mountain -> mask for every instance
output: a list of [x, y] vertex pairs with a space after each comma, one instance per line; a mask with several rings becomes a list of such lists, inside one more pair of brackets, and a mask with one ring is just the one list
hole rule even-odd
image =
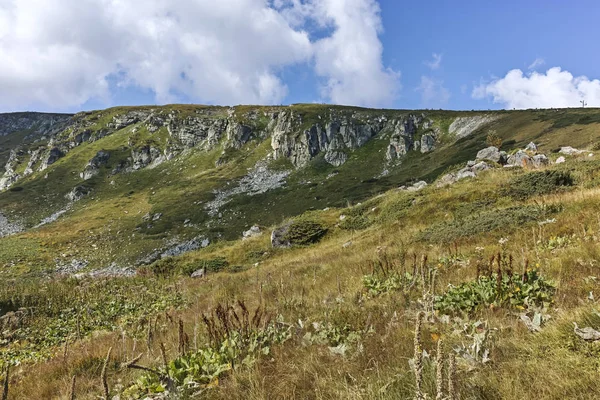
[[[0, 352], [8, 363], [25, 365], [10, 378], [19, 398], [58, 398], [69, 392], [64, 383], [76, 375], [78, 395], [94, 398], [101, 369], [111, 371], [111, 393], [134, 399], [167, 390], [184, 396], [202, 388], [210, 398], [239, 398], [252, 391], [252, 398], [402, 398], [418, 393], [407, 359], [412, 357], [415, 319], [427, 334], [422, 343], [431, 355], [440, 336], [458, 358], [457, 389], [467, 398], [524, 398], [546, 388], [536, 380], [543, 369], [572, 376], [558, 366], [565, 358], [583, 367], [582, 385], [593, 379], [593, 362], [585, 357], [593, 349], [570, 328], [575, 320], [580, 326], [600, 329], [593, 312], [598, 231], [597, 202], [600, 165], [596, 157], [600, 135], [600, 109], [498, 111], [382, 110], [315, 104], [288, 105], [223, 107], [182, 105], [114, 108], [71, 115], [34, 113], [0, 114], [0, 163], [5, 165], [0, 183]], [[155, 372], [101, 365], [116, 331], [122, 332], [120, 350], [111, 357], [125, 364], [137, 356], [136, 346], [145, 341], [142, 362]], [[565, 384], [542, 398], [564, 395], [590, 399], [599, 393], [590, 386], [581, 393]], [[435, 360], [424, 359], [425, 390], [431, 394], [435, 385]], [[64, 367], [53, 365], [66, 342], [78, 348]], [[511, 389], [511, 369], [518, 367], [523, 381], [518, 392]], [[157, 345], [163, 341], [172, 364], [163, 367]], [[25, 376], [41, 372], [48, 376], [35, 386]], [[532, 352], [540, 365], [524, 364]], [[542, 349], [548, 340], [554, 346], [549, 354]], [[555, 344], [567, 336], [571, 347]], [[488, 361], [495, 363], [497, 376], [490, 372]]]

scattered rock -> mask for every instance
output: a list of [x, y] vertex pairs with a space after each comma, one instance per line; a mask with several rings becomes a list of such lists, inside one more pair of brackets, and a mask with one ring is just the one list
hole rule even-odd
[[600, 332], [590, 327], [580, 328], [578, 327], [577, 323], [573, 322], [574, 326], [574, 330], [575, 334], [584, 340], [589, 341], [599, 341], [600, 339]]
[[78, 273], [89, 265], [89, 261], [85, 260], [72, 259], [69, 263], [63, 263], [58, 260], [55, 272], [62, 275], [70, 275]]
[[532, 166], [533, 162], [530, 156], [523, 150], [519, 150], [514, 154], [508, 157], [507, 164], [507, 165], [511, 166], [524, 167]]
[[152, 221], [157, 221], [161, 219], [159, 218], [161, 218], [163, 214], [161, 213], [157, 213], [152, 216]]
[[74, 187], [70, 192], [65, 195], [65, 198], [72, 202], [76, 202], [86, 196], [91, 192], [91, 188], [81, 185], [77, 185], [79, 186]]
[[195, 238], [183, 243], [178, 244], [168, 249], [160, 254], [161, 258], [169, 257], [173, 257], [181, 255], [185, 253], [207, 247], [210, 243], [209, 239], [208, 239], [203, 236], [199, 236]]
[[255, 225], [248, 230], [243, 232], [243, 240], [246, 240], [250, 238], [261, 236], [263, 233], [260, 228], [259, 226]]
[[537, 153], [538, 147], [537, 149], [537, 145], [532, 142], [531, 142], [526, 146], [525, 150], [528, 151], [535, 153]]
[[400, 190], [412, 192], [418, 191], [428, 186], [427, 182], [423, 181], [419, 181], [410, 186], [403, 186], [398, 189]]
[[543, 154], [536, 154], [532, 159], [533, 166], [536, 168], [541, 168], [541, 167], [549, 165], [550, 162], [547, 156]]
[[497, 163], [504, 163], [505, 160], [504, 160], [502, 155], [498, 148], [493, 146], [489, 147], [481, 150], [477, 153], [476, 160], [484, 160], [491, 161]]
[[215, 192], [215, 199], [207, 203], [205, 207], [209, 215], [213, 217], [219, 214], [220, 208], [229, 202], [233, 196], [240, 194], [245, 194], [249, 196], [254, 196], [276, 189], [285, 185], [286, 178], [290, 173], [290, 171], [273, 171], [269, 169], [265, 161], [259, 161], [256, 165], [248, 174], [241, 179], [236, 187], [228, 190]]
[[89, 161], [84, 170], [80, 173], [80, 177], [84, 180], [88, 180], [97, 175], [98, 175], [100, 167], [106, 164], [110, 157], [110, 153], [102, 150], [97, 152], [97, 154]]
[[271, 236], [271, 243], [273, 248], [287, 248], [291, 247], [291, 242], [285, 238], [287, 234], [292, 223], [288, 223], [284, 225], [273, 230]]
[[344, 248], [347, 248], [351, 246], [352, 246], [353, 242], [351, 241], [349, 241], [345, 243], [341, 246]]
[[7, 236], [13, 235], [22, 232], [25, 228], [19, 223], [14, 222], [10, 222], [1, 212], [0, 215], [0, 238]]
[[206, 270], [204, 267], [193, 272], [191, 275], [192, 278], [204, 278], [206, 275]]
[[559, 153], [569, 155], [578, 155], [583, 153], [583, 151], [581, 150], [576, 149], [570, 146], [565, 146], [567, 147], [561, 147]]

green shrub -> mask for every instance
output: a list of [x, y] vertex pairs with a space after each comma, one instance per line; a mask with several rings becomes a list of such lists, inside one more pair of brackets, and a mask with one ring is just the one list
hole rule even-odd
[[561, 171], [550, 171], [539, 171], [527, 173], [516, 177], [511, 180], [506, 191], [507, 195], [516, 199], [523, 200], [533, 196], [552, 193], [567, 187], [574, 185], [574, 180], [572, 176], [569, 172]]
[[484, 211], [477, 215], [473, 215], [451, 221], [438, 223], [432, 225], [427, 228], [421, 233], [420, 238], [426, 241], [440, 243], [450, 243], [462, 238], [472, 237], [481, 234], [499, 230], [504, 234], [511, 232], [525, 224], [545, 218], [558, 210], [558, 207], [545, 207], [529, 205], [527, 206], [521, 206]]
[[327, 228], [318, 222], [309, 220], [297, 220], [290, 225], [284, 239], [293, 245], [309, 245], [318, 242], [327, 232]]
[[474, 281], [464, 283], [458, 286], [451, 286], [449, 290], [441, 296], [437, 297], [435, 301], [435, 308], [444, 314], [463, 313], [471, 313], [481, 308], [490, 306], [521, 309], [525, 309], [533, 306], [538, 307], [546, 306], [552, 302], [552, 298], [555, 292], [555, 286], [533, 270], [525, 273], [525, 276], [503, 274], [499, 283], [497, 279], [497, 273], [490, 276], [483, 276]]
[[153, 263], [149, 266], [150, 271], [155, 275], [163, 277], [166, 277], [174, 275], [178, 272], [178, 264], [176, 260], [172, 257], [166, 257], [158, 260]]
[[361, 215], [357, 216], [348, 216], [340, 223], [339, 228], [347, 230], [360, 230], [365, 229], [371, 225], [372, 223], [366, 216]]

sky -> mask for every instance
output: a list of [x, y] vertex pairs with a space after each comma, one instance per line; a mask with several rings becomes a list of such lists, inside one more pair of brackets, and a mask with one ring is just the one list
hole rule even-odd
[[230, 105], [253, 104], [329, 103], [380, 108], [420, 109], [492, 109], [578, 107], [583, 99], [589, 106], [600, 107], [600, 23], [600, 2], [591, 0], [514, 0], [492, 1], [470, 0], [441, 1], [425, 0], [13, 0], [0, 0], [0, 112], [23, 111], [73, 112], [114, 106], [183, 103]]

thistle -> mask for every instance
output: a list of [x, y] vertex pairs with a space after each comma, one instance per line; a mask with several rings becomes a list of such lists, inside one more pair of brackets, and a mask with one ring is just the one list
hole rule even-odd
[[423, 353], [421, 341], [421, 326], [423, 321], [424, 315], [423, 311], [417, 314], [416, 326], [415, 324], [414, 351], [414, 357], [415, 379], [415, 400], [420, 400], [424, 399], [424, 394], [422, 393], [423, 369]]
[[5, 371], [5, 376], [3, 386], [2, 400], [8, 400], [9, 388], [9, 382], [10, 368], [10, 364], [6, 364]]
[[436, 400], [445, 400], [444, 393], [444, 374], [443, 376], [444, 369], [444, 365], [443, 342], [441, 338], [437, 342], [436, 367]]
[[112, 351], [112, 347], [110, 347], [105, 360], [103, 366], [101, 373], [101, 378], [104, 394], [104, 398], [105, 400], [109, 400], [110, 396], [110, 392], [107, 380], [107, 375], [108, 365]]
[[449, 356], [448, 379], [448, 395], [447, 400], [457, 400], [455, 384], [456, 362], [455, 355], [451, 352]]
[[76, 379], [76, 375], [73, 375], [69, 392], [68, 399], [71, 400], [75, 400], [75, 395]]

